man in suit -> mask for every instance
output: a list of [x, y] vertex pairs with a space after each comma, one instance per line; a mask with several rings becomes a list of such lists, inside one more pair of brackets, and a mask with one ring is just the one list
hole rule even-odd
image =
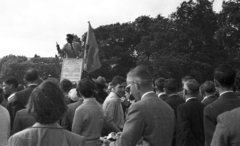
[[21, 109], [23, 110], [19, 110], [16, 114], [14, 121], [13, 126], [11, 133], [11, 135], [15, 135], [14, 134], [23, 130], [34, 125], [36, 122], [33, 116], [28, 113], [27, 109]]
[[186, 102], [178, 107], [177, 112], [178, 115], [177, 120], [177, 142], [176, 146], [203, 146], [204, 144], [204, 138], [203, 117], [203, 111], [204, 107], [197, 99], [198, 92], [199, 90], [199, 86], [198, 82], [194, 79], [190, 79], [185, 82], [184, 89], [184, 97]]
[[163, 90], [164, 86], [165, 79], [163, 78], [159, 78], [155, 80], [154, 83], [154, 88], [156, 92], [156, 93], [158, 96], [160, 98], [165, 101], [168, 97], [165, 91]]
[[83, 98], [81, 97], [80, 96], [78, 92], [77, 94], [79, 98], [79, 100], [78, 101], [67, 105], [68, 107], [67, 111], [61, 122], [61, 126], [66, 129], [70, 131], [72, 131], [72, 127], [74, 115], [76, 110], [83, 102]]
[[9, 101], [8, 106], [9, 112], [12, 118], [11, 124], [12, 123], [13, 125], [13, 121], [18, 110], [25, 109], [28, 102], [28, 100], [34, 88], [38, 86], [39, 79], [38, 76], [38, 72], [34, 69], [30, 69], [25, 73], [24, 77], [24, 81], [28, 87], [25, 89], [21, 91], [16, 93], [13, 98]]
[[215, 90], [216, 92], [215, 87], [215, 86], [213, 82], [211, 81], [205, 81], [201, 86], [201, 90], [202, 94], [204, 97], [202, 101], [201, 101], [202, 103], [205, 107], [210, 104], [214, 102], [216, 99], [217, 101], [217, 96], [215, 96]]
[[99, 139], [100, 138], [104, 120], [104, 114], [103, 110], [101, 106], [97, 101], [95, 97], [93, 96], [95, 91], [95, 83], [91, 80], [86, 78], [81, 80], [78, 84], [77, 91], [82, 95], [84, 100], [82, 104], [77, 108], [75, 113], [74, 116], [72, 128], [72, 132], [80, 135], [85, 137], [86, 139], [86, 146], [102, 146], [102, 144]]
[[110, 143], [111, 146], [117, 143], [118, 146], [135, 146], [141, 138], [152, 146], [171, 146], [173, 135], [175, 123], [175, 117], [173, 112], [170, 106], [162, 100], [158, 98], [152, 88], [152, 78], [150, 73], [146, 67], [142, 66], [138, 66], [130, 71], [127, 75], [127, 82], [130, 87], [131, 92], [137, 101], [130, 106], [129, 109], [125, 124], [124, 125], [123, 131], [117, 139], [116, 143]]
[[166, 79], [164, 85], [164, 89], [166, 92], [168, 96], [168, 99], [164, 101], [167, 103], [171, 106], [174, 111], [176, 117], [177, 113], [177, 107], [185, 102], [184, 99], [179, 96], [178, 97], [177, 90], [178, 90], [177, 81], [175, 79], [171, 78], [170, 79]]
[[240, 134], [239, 136], [240, 131], [239, 126], [240, 128], [240, 108], [236, 108], [231, 111], [225, 112], [218, 116], [217, 121], [218, 123], [215, 130], [211, 144], [211, 146], [239, 146], [240, 142]]
[[236, 75], [236, 71], [229, 65], [227, 64], [223, 64], [216, 68], [214, 72], [214, 82], [218, 91], [220, 94], [219, 98], [214, 102], [204, 108], [204, 120], [205, 140], [205, 146], [209, 146], [211, 143], [214, 131], [215, 131], [215, 127], [217, 124], [217, 116], [227, 111], [229, 111], [235, 108], [240, 107], [240, 101], [239, 97], [236, 96], [232, 89], [234, 84]]

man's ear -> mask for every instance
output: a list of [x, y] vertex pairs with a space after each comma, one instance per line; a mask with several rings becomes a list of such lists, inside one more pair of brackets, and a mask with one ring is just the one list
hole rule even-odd
[[163, 88], [163, 91], [166, 92], [166, 88]]

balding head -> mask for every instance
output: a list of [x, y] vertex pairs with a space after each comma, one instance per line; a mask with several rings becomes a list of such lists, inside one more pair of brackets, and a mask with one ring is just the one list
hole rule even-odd
[[26, 81], [28, 85], [30, 83], [34, 83], [38, 84], [38, 76], [39, 78], [38, 73], [36, 69], [30, 69], [25, 73], [24, 77], [25, 83]]
[[131, 70], [130, 71], [127, 75], [127, 78], [133, 81], [138, 83], [141, 87], [152, 87], [152, 77], [147, 67], [143, 66], [138, 66], [133, 69]]
[[150, 73], [147, 67], [143, 66], [138, 66], [133, 69], [127, 74], [127, 81], [128, 85], [130, 88], [132, 94], [135, 98], [137, 100], [141, 100], [141, 96], [145, 93], [153, 90], [152, 87], [152, 78]]

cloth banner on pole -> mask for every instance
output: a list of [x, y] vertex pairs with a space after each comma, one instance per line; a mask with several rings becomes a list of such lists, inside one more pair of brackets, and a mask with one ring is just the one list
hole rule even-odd
[[85, 58], [86, 60], [84, 69], [89, 73], [94, 71], [100, 68], [101, 67], [101, 63], [100, 62], [98, 53], [99, 51], [98, 45], [92, 28], [90, 22], [89, 23], [89, 28], [87, 34], [86, 45], [85, 54]]

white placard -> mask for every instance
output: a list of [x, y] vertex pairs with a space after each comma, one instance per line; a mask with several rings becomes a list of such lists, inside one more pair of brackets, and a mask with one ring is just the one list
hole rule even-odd
[[64, 79], [68, 79], [72, 82], [78, 82], [81, 78], [82, 68], [83, 62], [82, 64], [83, 59], [77, 59], [69, 58], [67, 59], [63, 59], [62, 65], [61, 76], [61, 82]]

